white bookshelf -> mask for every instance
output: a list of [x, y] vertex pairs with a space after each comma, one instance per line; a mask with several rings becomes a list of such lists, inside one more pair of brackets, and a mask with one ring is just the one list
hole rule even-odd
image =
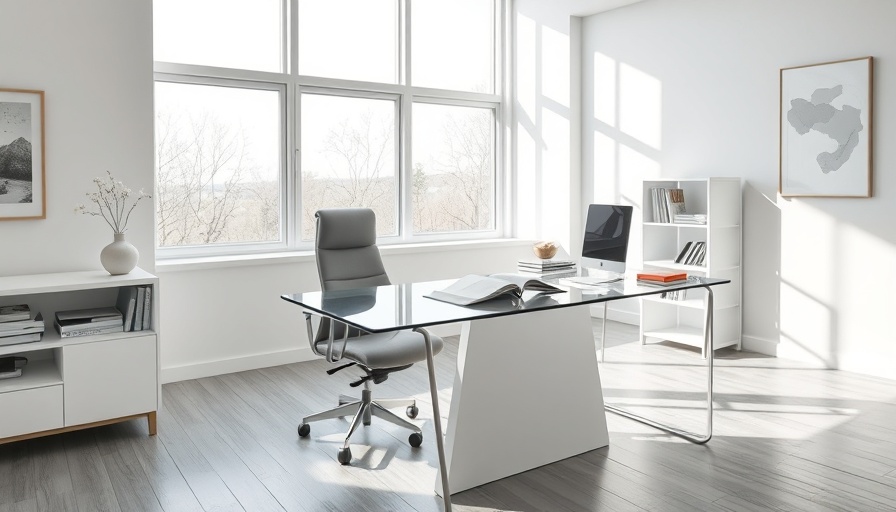
[[[642, 234], [643, 268], [648, 269], [660, 269], [684, 271], [693, 276], [729, 279], [731, 283], [714, 287], [713, 329], [713, 345], [715, 349], [731, 346], [741, 349], [742, 231], [742, 194], [740, 178], [715, 178], [649, 180], [643, 181]], [[703, 347], [704, 314], [706, 305], [705, 290], [688, 290], [684, 300], [663, 299], [659, 295], [640, 298], [641, 312], [640, 338], [642, 344], [657, 340], [665, 340], [697, 347]], [[650, 189], [658, 187], [668, 189], [679, 188], [684, 191], [686, 213], [701, 213], [707, 216], [707, 224], [682, 224], [654, 222], [652, 194]], [[675, 262], [685, 243], [705, 241], [706, 249], [703, 265], [689, 265]]]
[[[125, 276], [111, 276], [105, 271], [68, 272], [0, 277], [0, 305], [28, 304], [32, 311], [41, 313], [46, 326], [41, 341], [0, 346], [0, 356], [22, 356], [29, 359], [21, 377], [0, 380], [0, 444], [25, 439], [145, 417], [150, 435], [155, 434], [160, 395], [159, 366], [158, 277], [137, 268]], [[53, 326], [56, 311], [114, 306], [121, 287], [147, 285], [152, 287], [150, 329], [62, 339]]]

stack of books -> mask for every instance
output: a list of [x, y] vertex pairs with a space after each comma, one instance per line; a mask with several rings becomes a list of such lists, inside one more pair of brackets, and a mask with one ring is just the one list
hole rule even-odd
[[27, 358], [23, 357], [10, 356], [8, 357], [0, 357], [0, 379], [6, 379], [20, 377], [22, 376], [23, 368], [28, 362]]
[[33, 318], [29, 305], [21, 304], [23, 305], [0, 306], [0, 346], [9, 345], [39, 341], [44, 331], [44, 324], [42, 316], [39, 312]]
[[142, 285], [140, 286], [128, 286], [119, 288], [116, 306], [123, 316], [123, 331], [136, 331], [149, 330], [151, 326], [152, 296], [152, 287], [148, 285]]
[[62, 338], [84, 336], [119, 332], [123, 332], [123, 318], [121, 312], [114, 307], [99, 308], [65, 311], [56, 312], [55, 327]]
[[678, 256], [674, 261], [677, 263], [688, 265], [704, 266], [706, 251], [706, 243], [703, 241], [699, 241], [693, 242], [689, 241], [684, 246]]
[[686, 213], [686, 209], [684, 195], [684, 190], [679, 188], [666, 189], [661, 187], [650, 188], [652, 212], [653, 212], [653, 222], [660, 223], [666, 223], [677, 222], [677, 217]]
[[675, 223], [682, 224], [690, 224], [705, 225], [707, 222], [707, 214], [698, 214], [678, 213], [680, 214], [675, 214], [673, 219]]
[[641, 285], [666, 287], [687, 282], [688, 277], [686, 273], [677, 271], [647, 270], [637, 273], [637, 283]]
[[568, 277], [577, 275], [576, 263], [571, 260], [548, 259], [544, 260], [518, 260], [518, 272], [525, 275], [532, 275], [539, 278], [557, 278]]

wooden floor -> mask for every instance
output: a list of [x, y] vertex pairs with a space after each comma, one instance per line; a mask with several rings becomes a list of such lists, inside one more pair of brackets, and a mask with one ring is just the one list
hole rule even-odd
[[[326, 364], [316, 361], [164, 385], [157, 437], [148, 437], [144, 420], [0, 446], [0, 511], [356, 511], [441, 511], [441, 501], [433, 492], [437, 462], [425, 367], [420, 364], [374, 388], [375, 396], [414, 396], [422, 403], [417, 421], [424, 426], [424, 446], [410, 449], [405, 430], [376, 421], [353, 438], [354, 464], [345, 468], [334, 460], [348, 420], [331, 420], [313, 424], [310, 438], [298, 439], [295, 428], [302, 416], [332, 406], [337, 393], [350, 393], [347, 374], [324, 375]], [[707, 445], [697, 446], [610, 413], [610, 446], [454, 495], [456, 511], [639, 511], [896, 510], [896, 382], [838, 371], [822, 370], [750, 353], [725, 350], [717, 352], [715, 436]], [[607, 360], [601, 368], [605, 398], [609, 402], [699, 431], [704, 427], [705, 377], [703, 361], [695, 349], [663, 343], [640, 346], [636, 327], [609, 322]], [[443, 412], [448, 410], [458, 339], [449, 337], [445, 352], [436, 358]], [[552, 433], [532, 432], [531, 443]]]

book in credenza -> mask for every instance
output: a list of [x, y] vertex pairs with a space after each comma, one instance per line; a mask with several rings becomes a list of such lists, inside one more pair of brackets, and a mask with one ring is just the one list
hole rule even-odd
[[115, 307], [106, 307], [102, 308], [95, 308], [57, 312], [54, 325], [61, 337], [69, 337], [120, 332], [124, 330], [122, 313]]
[[152, 287], [148, 285], [144, 286], [145, 290], [144, 302], [143, 307], [144, 307], [144, 311], [142, 319], [142, 330], [149, 330], [151, 326], [152, 296]]
[[20, 304], [18, 305], [0, 306], [0, 324], [4, 323], [24, 320], [28, 320], [31, 318], [30, 307], [26, 304]]
[[15, 321], [0, 323], [0, 337], [11, 336], [19, 334], [25, 334], [35, 332], [43, 332], [44, 328], [43, 318], [41, 313], [37, 313], [33, 318], [28, 318], [24, 320]]
[[536, 278], [518, 274], [499, 273], [486, 276], [473, 274], [462, 277], [444, 289], [431, 292], [426, 297], [441, 301], [464, 306], [482, 302], [506, 295], [522, 298], [524, 292], [529, 291], [546, 294], [564, 292], [562, 289]]
[[142, 330], [143, 319], [145, 298], [146, 287], [142, 286], [137, 286], [137, 296], [135, 304], [135, 313], [133, 323], [125, 323], [125, 331], [137, 331]]
[[137, 294], [137, 286], [123, 286], [118, 289], [118, 297], [116, 303], [116, 307], [123, 316], [123, 326], [132, 326], [135, 313]]
[[121, 312], [123, 319], [124, 331], [136, 331], [149, 330], [151, 325], [152, 287], [147, 285], [130, 286], [120, 287], [118, 293], [118, 298], [116, 302], [116, 308]]

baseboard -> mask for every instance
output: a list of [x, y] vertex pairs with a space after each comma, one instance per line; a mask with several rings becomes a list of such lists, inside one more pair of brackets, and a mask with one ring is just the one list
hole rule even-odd
[[256, 369], [311, 360], [317, 358], [308, 346], [282, 351], [227, 359], [172, 367], [162, 368], [160, 378], [162, 384]]
[[752, 336], [742, 335], [741, 339], [742, 343], [742, 350], [753, 352], [776, 357], [778, 356], [779, 343], [777, 340], [773, 340]]
[[[633, 325], [640, 325], [640, 317], [639, 313], [617, 309], [608, 306], [607, 311], [607, 316], [608, 320], [615, 321], [622, 323]], [[603, 318], [603, 304], [592, 304], [590, 307], [591, 316], [594, 318]]]
[[[160, 379], [162, 384], [257, 369], [312, 360], [318, 357], [311, 351], [310, 346], [282, 351], [193, 364], [162, 368], [160, 374]], [[430, 327], [426, 328], [430, 333], [440, 337], [455, 336], [461, 335], [461, 322]]]

